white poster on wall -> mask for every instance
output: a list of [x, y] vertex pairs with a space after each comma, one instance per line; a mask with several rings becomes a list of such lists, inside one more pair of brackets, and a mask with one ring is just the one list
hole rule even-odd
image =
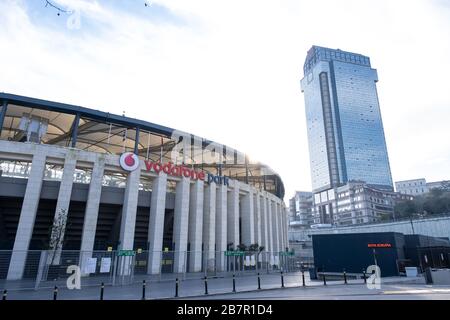
[[107, 257], [103, 257], [102, 259], [101, 257], [101, 262], [100, 273], [109, 273], [111, 268], [111, 258]]
[[83, 271], [84, 274], [96, 273], [97, 258], [87, 258], [85, 261]]

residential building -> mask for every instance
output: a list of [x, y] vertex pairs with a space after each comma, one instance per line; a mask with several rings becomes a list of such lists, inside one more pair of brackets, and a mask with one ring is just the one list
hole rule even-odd
[[291, 217], [290, 222], [290, 226], [301, 227], [308, 227], [314, 223], [313, 217], [312, 212], [313, 214], [313, 197], [312, 192], [297, 191], [294, 197], [290, 199], [290, 215]]

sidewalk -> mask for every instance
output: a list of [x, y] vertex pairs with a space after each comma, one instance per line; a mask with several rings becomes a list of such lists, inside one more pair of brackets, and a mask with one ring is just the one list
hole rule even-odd
[[[105, 285], [104, 294], [104, 300], [138, 300], [142, 298], [142, 278], [130, 285], [118, 286]], [[162, 281], [150, 280], [148, 276], [146, 279], [146, 299], [166, 299], [175, 297], [175, 281], [169, 278]], [[90, 286], [84, 285], [82, 280], [82, 290], [69, 290], [64, 286], [60, 286], [58, 292], [58, 300], [98, 300], [100, 297], [100, 285]], [[46, 300], [53, 299], [53, 286], [36, 290], [8, 290], [7, 300]], [[205, 286], [204, 279], [193, 279], [179, 280], [178, 297], [183, 298], [205, 297]], [[223, 278], [209, 278], [207, 282], [209, 296], [219, 294], [232, 293], [233, 285], [232, 277]], [[311, 281], [308, 274], [305, 272], [305, 283], [308, 288], [331, 288], [336, 286], [343, 287], [363, 286], [363, 280], [349, 280], [346, 286], [342, 280], [327, 281], [327, 286], [324, 286], [323, 281]], [[241, 293], [246, 292], [258, 291], [258, 284], [257, 275], [242, 275], [235, 278], [236, 291]], [[279, 273], [277, 274], [264, 274], [260, 276], [261, 287], [261, 291], [279, 289], [281, 288], [281, 277]], [[293, 288], [302, 286], [302, 280], [301, 273], [295, 273], [284, 274], [284, 284], [285, 288]], [[395, 277], [395, 278], [382, 278], [382, 284], [400, 284], [404, 283], [413, 284], [425, 283], [423, 278], [413, 278]]]

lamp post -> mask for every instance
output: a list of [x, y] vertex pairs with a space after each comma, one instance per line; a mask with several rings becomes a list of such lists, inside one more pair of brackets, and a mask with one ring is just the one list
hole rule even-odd
[[376, 251], [374, 247], [373, 249], [373, 253], [374, 263], [377, 267], [378, 266], [376, 256]]
[[410, 221], [412, 229], [412, 233], [414, 236], [415, 233], [413, 220], [411, 215], [410, 217]]

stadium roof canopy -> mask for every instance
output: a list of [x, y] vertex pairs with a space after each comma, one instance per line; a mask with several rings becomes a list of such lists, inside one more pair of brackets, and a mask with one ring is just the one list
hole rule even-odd
[[[180, 140], [176, 141], [172, 136], [174, 129], [146, 121], [83, 107], [5, 93], [0, 93], [0, 126], [2, 123], [1, 140], [19, 141], [23, 142], [28, 141], [74, 148], [101, 153], [120, 154], [127, 151], [136, 152], [141, 158], [165, 162], [171, 160], [170, 152]], [[268, 166], [258, 162], [251, 162], [243, 153], [227, 147], [222, 150], [223, 164], [201, 162], [205, 148], [212, 145], [223, 146], [210, 140], [199, 138], [202, 142], [201, 157], [193, 152], [190, 159], [185, 159], [186, 164], [195, 167], [200, 167], [204, 170], [216, 174], [223, 174], [250, 184], [273, 193], [280, 198], [284, 198], [284, 186], [280, 177]], [[29, 135], [35, 126], [36, 135]], [[236, 161], [236, 159], [245, 159], [244, 163]]]

